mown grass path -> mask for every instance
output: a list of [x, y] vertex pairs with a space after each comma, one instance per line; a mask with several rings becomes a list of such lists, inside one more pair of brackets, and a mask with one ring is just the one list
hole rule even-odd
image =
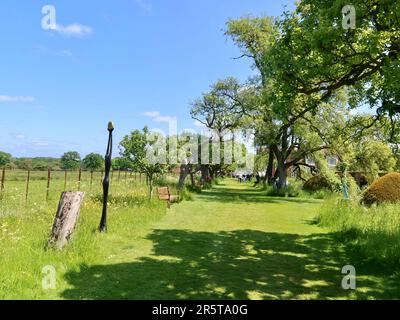
[[[399, 292], [394, 280], [383, 273], [367, 266], [335, 241], [334, 236], [313, 223], [322, 202], [309, 200], [267, 198], [259, 191], [246, 184], [241, 185], [230, 179], [222, 184], [195, 197], [194, 201], [187, 201], [172, 207], [164, 218], [139, 234], [132, 235], [131, 239], [115, 239], [108, 259], [105, 264], [83, 268], [78, 272], [70, 272], [65, 275], [71, 289], [63, 290], [61, 297], [71, 299], [80, 298], [91, 299], [289, 299], [391, 298], [399, 297]], [[356, 291], [346, 291], [341, 288], [342, 275], [341, 268], [348, 264], [355, 264], [358, 274]]]

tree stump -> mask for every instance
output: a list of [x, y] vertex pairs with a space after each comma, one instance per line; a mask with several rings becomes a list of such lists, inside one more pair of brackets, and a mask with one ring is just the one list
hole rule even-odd
[[84, 198], [84, 192], [63, 192], [60, 199], [56, 216], [53, 224], [51, 237], [49, 241], [49, 245], [59, 249], [63, 249], [70, 239], [75, 229], [76, 224], [80, 213], [80, 208]]

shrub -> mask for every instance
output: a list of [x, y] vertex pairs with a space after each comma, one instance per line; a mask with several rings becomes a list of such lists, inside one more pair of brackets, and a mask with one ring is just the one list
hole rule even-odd
[[327, 189], [332, 190], [332, 187], [328, 179], [321, 175], [316, 175], [310, 179], [304, 184], [303, 188], [308, 191], [316, 191], [324, 189]]
[[267, 196], [278, 197], [288, 197], [292, 198], [299, 197], [301, 194], [301, 186], [297, 181], [293, 181], [289, 183], [289, 185], [285, 188], [281, 189], [277, 189], [271, 186], [267, 186], [266, 190], [266, 194]]
[[366, 191], [363, 196], [364, 203], [368, 204], [372, 204], [393, 203], [400, 202], [400, 173], [390, 173], [376, 180]]

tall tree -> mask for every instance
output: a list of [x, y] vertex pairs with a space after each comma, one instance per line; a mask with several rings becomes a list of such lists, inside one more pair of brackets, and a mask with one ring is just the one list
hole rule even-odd
[[104, 165], [104, 158], [102, 155], [95, 153], [90, 153], [82, 160], [84, 168], [91, 171], [92, 172], [102, 169]]
[[81, 158], [79, 153], [75, 151], [70, 151], [65, 153], [64, 153], [61, 158], [61, 168], [67, 170], [74, 170], [78, 169], [81, 165]]
[[3, 167], [10, 163], [12, 158], [11, 154], [4, 152], [0, 151], [0, 167]]
[[[265, 90], [268, 90], [268, 83], [269, 81], [267, 73], [266, 61], [265, 56], [270, 48], [273, 44], [277, 35], [277, 29], [275, 25], [275, 19], [267, 16], [257, 17], [246, 16], [239, 19], [232, 19], [227, 22], [227, 30], [225, 34], [231, 38], [241, 51], [240, 58], [247, 58], [253, 60], [253, 68], [258, 71], [260, 85], [256, 87], [260, 93], [253, 98], [259, 97], [259, 101], [253, 100], [254, 107], [263, 105], [262, 97]], [[273, 179], [274, 161], [275, 156], [273, 151], [275, 147], [272, 139], [256, 139], [260, 146], [268, 147], [268, 157], [267, 157], [265, 181], [271, 184]], [[273, 126], [272, 117], [268, 116], [268, 111], [264, 105], [263, 116], [264, 124], [269, 127]]]
[[[251, 115], [258, 100], [255, 89], [251, 83], [243, 85], [236, 79], [232, 77], [227, 78], [219, 81], [212, 85], [210, 91], [205, 93], [192, 104], [191, 113], [192, 118], [200, 122], [207, 128], [211, 130], [211, 134], [209, 138], [210, 146], [217, 141], [220, 147], [217, 156], [220, 160], [218, 164], [207, 165], [212, 179], [215, 178], [217, 174], [221, 174], [229, 170], [230, 164], [225, 163], [224, 154], [225, 156], [224, 148], [225, 144], [232, 142], [232, 146], [237, 146], [234, 135], [243, 135], [242, 130], [252, 128], [251, 124]], [[209, 149], [211, 157], [215, 157], [217, 150]], [[202, 168], [203, 178], [207, 171], [205, 167]], [[198, 139], [202, 140], [199, 135]]]
[[132, 165], [133, 169], [145, 174], [147, 179], [149, 190], [149, 197], [151, 200], [153, 193], [153, 188], [155, 176], [159, 174], [162, 174], [168, 171], [166, 147], [165, 137], [160, 134], [155, 133], [151, 133], [147, 126], [142, 131], [138, 130], [133, 131], [131, 134], [125, 136], [120, 143], [120, 152], [121, 156], [126, 158]]

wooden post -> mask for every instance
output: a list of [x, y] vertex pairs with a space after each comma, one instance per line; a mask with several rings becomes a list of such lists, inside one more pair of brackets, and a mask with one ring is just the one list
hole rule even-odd
[[82, 170], [83, 169], [79, 168], [78, 179], [78, 191], [80, 191], [81, 182], [81, 178]]
[[1, 183], [0, 186], [1, 184], [0, 189], [0, 199], [4, 198], [3, 197], [4, 188], [5, 178], [5, 169], [3, 166], [2, 171]]
[[52, 169], [48, 168], [47, 184], [46, 197], [46, 201], [48, 201], [49, 197], [50, 186], [51, 174], [51, 170]]
[[90, 189], [92, 187], [93, 179], [93, 171], [91, 171], [90, 174]]
[[30, 171], [29, 169], [27, 173], [26, 188], [26, 192], [25, 199], [27, 203], [28, 200], [29, 191], [30, 175]]
[[65, 170], [64, 181], [64, 191], [66, 191], [67, 185], [67, 170]]
[[62, 192], [60, 200], [58, 207], [56, 216], [53, 224], [51, 236], [49, 242], [49, 246], [54, 247], [62, 250], [71, 238], [74, 231], [79, 216], [81, 204], [82, 204], [85, 194], [82, 192]]

